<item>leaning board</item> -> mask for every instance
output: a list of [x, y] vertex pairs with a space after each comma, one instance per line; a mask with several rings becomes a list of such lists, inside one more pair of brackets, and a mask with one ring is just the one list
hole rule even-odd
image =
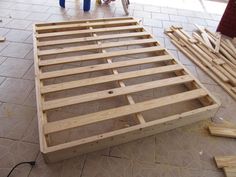
[[141, 26], [137, 20], [131, 17], [100, 19], [51, 23], [35, 24], [34, 33], [35, 74], [39, 132], [41, 152], [47, 162], [54, 162], [72, 157], [81, 154], [105, 148], [165, 131], [211, 117], [215, 114], [220, 104], [186, 69]]

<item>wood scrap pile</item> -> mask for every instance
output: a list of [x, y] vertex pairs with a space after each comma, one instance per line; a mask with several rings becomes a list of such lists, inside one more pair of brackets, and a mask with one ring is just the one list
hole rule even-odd
[[[224, 170], [226, 177], [236, 177], [236, 155], [232, 155], [228, 156], [218, 156], [214, 157], [217, 167]], [[213, 124], [209, 126], [209, 130], [211, 134], [211, 135], [225, 137], [236, 138], [236, 125], [224, 120], [222, 124]]]
[[165, 33], [170, 37], [173, 44], [174, 44], [188, 57], [203, 70], [211, 77], [222, 87], [236, 100], [236, 49], [230, 40], [226, 40], [222, 38], [220, 34], [215, 34], [206, 29], [202, 27], [197, 26], [198, 31], [193, 33], [192, 37], [182, 29], [182, 27], [171, 26], [170, 28], [165, 30]]

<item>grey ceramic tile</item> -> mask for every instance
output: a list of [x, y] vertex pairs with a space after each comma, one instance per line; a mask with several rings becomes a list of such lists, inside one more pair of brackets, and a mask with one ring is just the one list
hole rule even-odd
[[0, 66], [0, 75], [3, 76], [11, 77], [20, 78], [24, 75], [32, 64], [32, 61], [28, 60], [25, 60], [13, 58], [7, 58]]
[[154, 19], [165, 20], [169, 20], [170, 18], [168, 14], [162, 13], [152, 13], [152, 18]]
[[[0, 150], [1, 154], [0, 161], [0, 176], [3, 177], [7, 176], [13, 166], [23, 161], [34, 161], [39, 151], [38, 145], [33, 144], [24, 142], [16, 141], [0, 138]], [[12, 176], [23, 177], [27, 176], [32, 168], [28, 165], [23, 165], [19, 167], [12, 173]]]
[[35, 115], [36, 114], [36, 110], [32, 108], [18, 105], [4, 103], [1, 105], [0, 112], [0, 136], [6, 138], [12, 139], [19, 140], [23, 137], [23, 135], [27, 129], [31, 121]]
[[13, 29], [9, 31], [5, 36], [8, 41], [19, 42], [23, 42], [30, 36], [32, 32], [28, 31], [20, 30], [17, 30]]
[[12, 57], [19, 58], [23, 58], [32, 50], [33, 46], [29, 44], [19, 43], [12, 42], [8, 44], [0, 53], [3, 56]]
[[126, 177], [130, 177], [132, 174], [132, 165], [131, 161], [124, 159], [117, 158], [104, 156], [94, 155], [92, 155], [87, 157], [85, 165], [83, 170], [82, 177], [94, 177], [98, 176], [109, 177], [111, 176], [116, 177], [121, 177], [119, 176]]
[[10, 21], [10, 22], [5, 25], [5, 27], [9, 28], [20, 29], [25, 29], [33, 22], [26, 20], [22, 20], [14, 19]]
[[[155, 162], [155, 137], [153, 136], [151, 137], [145, 138], [128, 143], [116, 146], [111, 148], [110, 152], [110, 156], [113, 156], [128, 159], [132, 160], [139, 161]], [[142, 150], [146, 149], [145, 150], [145, 151]]]
[[23, 102], [27, 97], [30, 92], [33, 88], [34, 87], [34, 83], [33, 81], [18, 79], [10, 78], [8, 78], [1, 84], [0, 89], [0, 101], [6, 102], [19, 104]]

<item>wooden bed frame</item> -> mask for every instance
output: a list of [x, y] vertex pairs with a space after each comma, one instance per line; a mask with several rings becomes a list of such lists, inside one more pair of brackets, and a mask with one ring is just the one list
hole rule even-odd
[[40, 141], [40, 149], [47, 162], [54, 162], [72, 157], [81, 154], [105, 148], [172, 129], [214, 116], [220, 105], [218, 101], [204, 88], [202, 84], [191, 75], [182, 64], [171, 55], [133, 17], [99, 19], [39, 24], [35, 24], [34, 32], [35, 73], [39, 133]]

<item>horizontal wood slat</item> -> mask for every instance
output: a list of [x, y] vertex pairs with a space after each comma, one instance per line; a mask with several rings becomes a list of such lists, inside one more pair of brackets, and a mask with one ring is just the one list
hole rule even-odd
[[102, 111], [85, 115], [75, 117], [48, 123], [44, 127], [44, 133], [46, 134], [53, 133], [69, 129], [94, 123], [110, 119], [118, 118], [119, 117], [128, 115], [153, 109], [159, 107], [190, 100], [206, 96], [207, 94], [205, 90], [201, 89], [197, 89], [195, 90], [189, 91], [177, 94], [164, 97], [138, 103], [131, 105], [122, 106], [120, 107]]
[[58, 30], [63, 30], [78, 29], [91, 26], [93, 27], [102, 26], [120, 25], [136, 24], [137, 22], [136, 20], [132, 19], [123, 19], [125, 20], [111, 21], [95, 22], [89, 23], [83, 22], [85, 23], [71, 24], [65, 24], [50, 26], [45, 26], [37, 27], [37, 31], [40, 33], [41, 32], [54, 32]]
[[142, 26], [134, 25], [130, 25], [128, 26], [114, 27], [102, 28], [83, 30], [66, 31], [61, 32], [49, 33], [36, 34], [36, 38], [40, 39], [41, 38], [56, 37], [60, 37], [64, 36], [73, 35], [85, 34], [94, 33], [109, 32], [124, 31], [131, 30], [135, 30], [142, 29]]
[[99, 44], [89, 45], [74, 47], [66, 47], [55, 49], [43, 50], [39, 50], [38, 52], [38, 56], [44, 56], [49, 55], [62, 54], [74, 52], [86, 51], [93, 50], [109, 48], [114, 47], [128, 46], [133, 45], [139, 45], [153, 43], [157, 41], [154, 39], [138, 39], [140, 40], [135, 40], [123, 41], [107, 43]]
[[47, 101], [43, 103], [43, 110], [48, 110], [62, 107], [71, 105], [76, 104], [92, 101], [102, 99], [114, 97], [133, 93], [151, 89], [167, 86], [170, 86], [184, 83], [189, 82], [194, 80], [189, 76], [187, 74], [186, 76], [182, 76], [171, 78], [165, 79], [149, 82], [147, 82], [140, 84], [129, 86], [112, 89], [85, 94], [81, 95], [58, 99], [50, 101]]
[[[65, 24], [75, 24], [87, 22], [89, 21], [86, 19], [84, 20], [78, 20], [80, 21], [76, 20], [67, 21], [57, 22], [49, 22], [39, 23], [35, 24], [35, 26], [36, 32], [38, 27], [49, 26], [55, 26]], [[90, 22], [99, 22], [114, 21], [122, 20], [135, 19], [132, 17], [113, 17], [112, 19], [110, 18], [101, 18], [93, 19], [89, 19]]]
[[92, 78], [85, 79], [74, 81], [67, 82], [45, 86], [41, 87], [41, 92], [44, 93], [48, 93], [63, 90], [86, 86], [99, 84], [109, 82], [121, 80], [125, 80], [127, 79], [141, 77], [149, 75], [157, 74], [162, 73], [172, 72], [182, 70], [182, 68], [180, 65], [176, 64], [177, 65], [170, 65], [166, 66], [158, 67], [158, 71], [156, 68], [151, 68], [137, 71], [133, 71], [129, 72], [121, 73], [114, 75], [109, 75]]
[[142, 59], [137, 59], [126, 61], [117, 62], [101, 64], [97, 65], [92, 65], [88, 66], [80, 67], [69, 69], [64, 69], [56, 71], [46, 72], [39, 75], [40, 79], [46, 79], [65, 76], [71, 75], [84, 73], [98, 71], [110, 69], [125, 67], [137, 65], [152, 63], [159, 62], [167, 61], [173, 59], [170, 55], [161, 55], [163, 56], [150, 57]]
[[126, 33], [107, 35], [102, 35], [98, 36], [88, 37], [77, 38], [77, 37], [70, 39], [55, 40], [41, 41], [37, 42], [38, 47], [42, 47], [58, 45], [70, 44], [84, 42], [88, 42], [100, 40], [115, 39], [123, 38], [134, 37], [146, 37], [151, 35], [147, 32], [129, 32], [131, 33]]
[[76, 62], [80, 61], [84, 61], [101, 59], [113, 57], [118, 57], [126, 55], [129, 55], [138, 54], [152, 52], [162, 51], [166, 50], [164, 48], [159, 46], [154, 46], [156, 47], [150, 47], [142, 48], [142, 50], [138, 49], [123, 50], [110, 52], [104, 53], [91, 54], [75, 57], [69, 57], [54, 59], [47, 60], [43, 60], [39, 61], [39, 66], [46, 66], [55, 65], [59, 64]]

